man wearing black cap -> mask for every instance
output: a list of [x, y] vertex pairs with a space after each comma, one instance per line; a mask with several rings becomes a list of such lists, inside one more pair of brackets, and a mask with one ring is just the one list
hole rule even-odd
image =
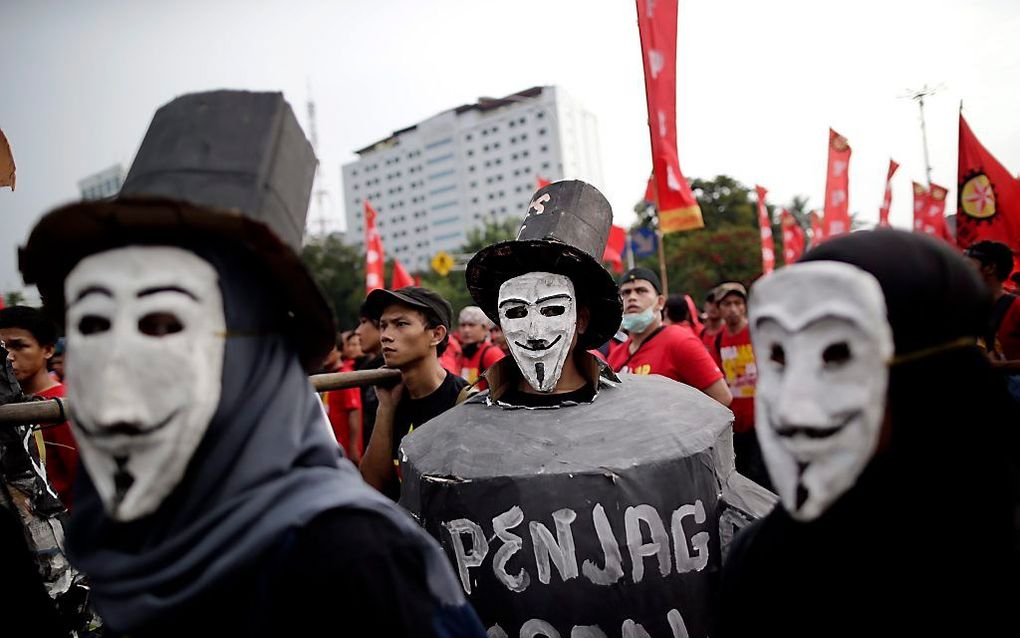
[[401, 382], [389, 388], [377, 386], [378, 406], [374, 428], [360, 468], [366, 482], [396, 500], [401, 492], [398, 477], [398, 450], [401, 441], [409, 432], [455, 405], [458, 395], [468, 382], [442, 368], [438, 359], [448, 344], [452, 313], [451, 305], [438, 294], [428, 289], [413, 286], [394, 291], [377, 289], [368, 296], [365, 303], [366, 317], [378, 323], [383, 356], [387, 367], [401, 370]]
[[638, 374], [658, 374], [695, 387], [727, 407], [732, 399], [730, 392], [719, 368], [690, 328], [682, 325], [664, 326], [662, 320], [662, 311], [666, 301], [661, 292], [661, 284], [657, 274], [646, 268], [633, 268], [624, 275], [619, 286], [621, 300], [624, 306], [623, 327], [630, 335], [626, 342], [610, 351], [609, 362], [614, 371]]
[[755, 389], [757, 381], [757, 370], [754, 352], [752, 348], [747, 313], [747, 291], [743, 284], [736, 282], [725, 282], [715, 288], [715, 297], [723, 322], [723, 327], [716, 336], [712, 350], [722, 371], [733, 398], [730, 407], [734, 414], [734, 446], [738, 471], [767, 488], [771, 485], [754, 431], [755, 417]]

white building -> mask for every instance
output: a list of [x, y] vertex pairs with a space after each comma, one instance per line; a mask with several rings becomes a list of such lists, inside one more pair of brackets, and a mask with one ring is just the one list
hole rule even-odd
[[119, 191], [126, 175], [123, 168], [119, 163], [104, 170], [86, 177], [77, 183], [83, 200], [96, 200], [115, 196]]
[[438, 251], [457, 252], [471, 230], [490, 220], [523, 219], [538, 177], [551, 181], [572, 177], [596, 184], [603, 182], [596, 118], [557, 87], [536, 87], [498, 99], [482, 98], [476, 103], [460, 106], [393, 133], [389, 137], [357, 151], [359, 159], [341, 167], [348, 242], [357, 246], [364, 243], [363, 209], [366, 198], [378, 214], [377, 223], [387, 258], [398, 258], [409, 270], [423, 271]]

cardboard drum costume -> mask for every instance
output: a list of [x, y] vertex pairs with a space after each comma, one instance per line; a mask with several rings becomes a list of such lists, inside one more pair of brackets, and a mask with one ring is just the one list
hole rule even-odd
[[[732, 413], [696, 390], [663, 377], [623, 375], [619, 377], [586, 351], [606, 341], [619, 327], [622, 311], [616, 283], [599, 262], [613, 216], [607, 200], [593, 187], [580, 181], [563, 181], [536, 191], [517, 239], [483, 248], [469, 263], [466, 275], [472, 298], [504, 332], [512, 355], [493, 365], [486, 374], [489, 388], [415, 431], [402, 442], [403, 488], [401, 501], [441, 543], [456, 568], [462, 586], [492, 636], [706, 636], [712, 631], [715, 588], [721, 561], [720, 518], [731, 508], [746, 519], [767, 510], [771, 495], [734, 473], [729, 436]], [[569, 357], [589, 383], [584, 391], [552, 393]]]

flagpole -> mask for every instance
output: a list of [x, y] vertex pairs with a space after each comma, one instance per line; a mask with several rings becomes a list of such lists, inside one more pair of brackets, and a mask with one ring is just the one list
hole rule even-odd
[[664, 252], [663, 232], [657, 227], [656, 232], [658, 247], [658, 251], [660, 271], [660, 277], [662, 285], [662, 294], [668, 296], [668, 282]]
[[633, 243], [633, 238], [630, 231], [628, 231], [626, 237], [626, 252], [628, 269], [633, 269], [635, 266], [635, 261]]

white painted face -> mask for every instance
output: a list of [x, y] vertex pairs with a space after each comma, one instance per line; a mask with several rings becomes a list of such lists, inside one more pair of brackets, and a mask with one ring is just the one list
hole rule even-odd
[[554, 390], [571, 347], [576, 329], [577, 312], [574, 285], [568, 277], [544, 272], [532, 272], [507, 280], [500, 288], [498, 298], [498, 311], [507, 344], [526, 381], [538, 392], [550, 392]]
[[873, 276], [849, 264], [823, 261], [790, 265], [760, 280], [754, 287], [749, 306], [750, 329], [758, 368], [756, 395], [756, 431], [770, 475], [785, 508], [796, 520], [814, 520], [854, 484], [877, 448], [886, 404], [889, 362], [894, 349], [882, 288]]
[[76, 266], [66, 280], [65, 291], [68, 306], [66, 384], [74, 410], [73, 425], [82, 460], [110, 516], [118, 521], [130, 521], [154, 512], [179, 483], [217, 407], [220, 396], [226, 325], [217, 272], [209, 263], [189, 251], [174, 247], [134, 247], [111, 250], [87, 257]]

